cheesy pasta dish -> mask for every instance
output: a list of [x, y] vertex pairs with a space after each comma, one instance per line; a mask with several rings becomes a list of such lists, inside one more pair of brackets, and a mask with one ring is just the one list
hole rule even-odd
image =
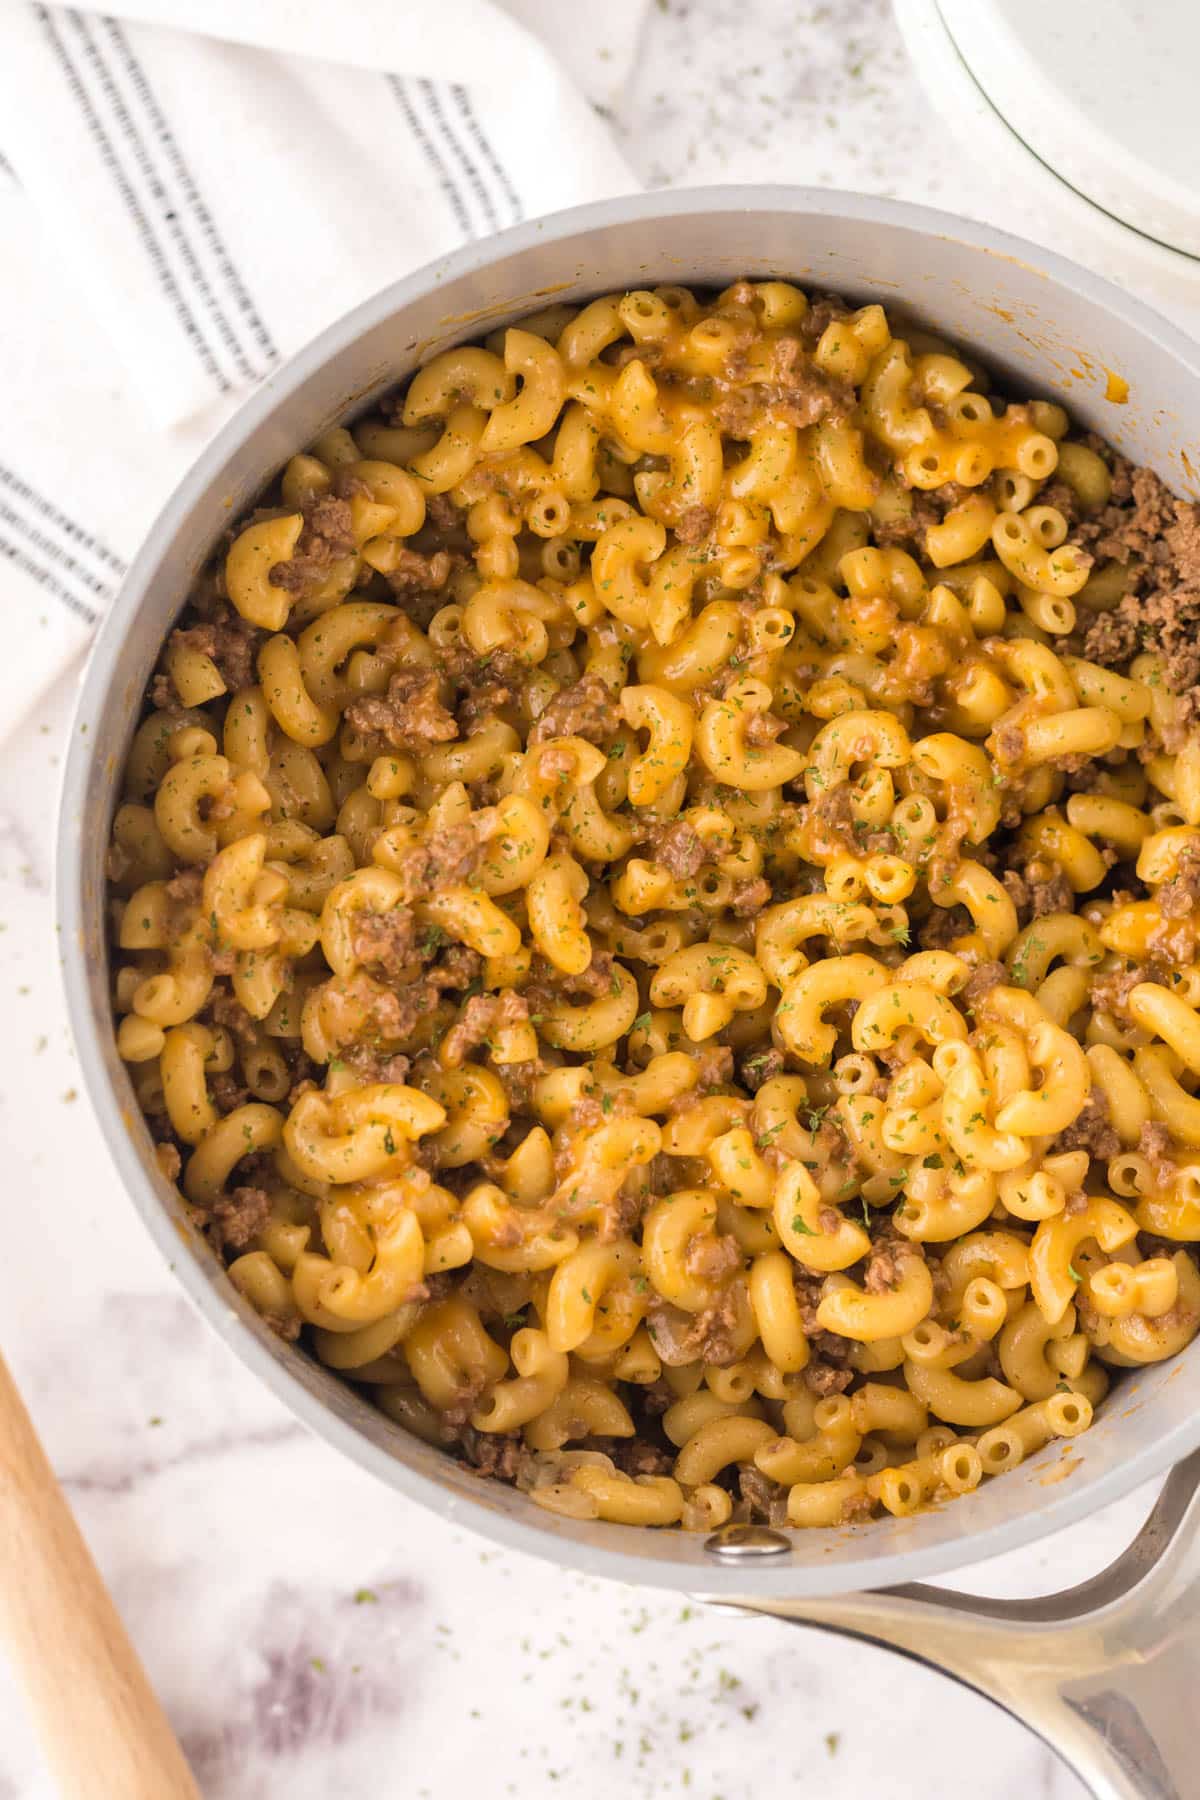
[[130, 752], [110, 853], [118, 1045], [170, 1177], [253, 1307], [416, 1435], [569, 1516], [706, 1530], [731, 1518], [824, 1527], [961, 1494], [1088, 1425], [1115, 1372], [1175, 1355], [1200, 1325], [1200, 645], [1200, 515], [1043, 400], [1006, 401], [971, 356], [885, 315], [775, 281], [740, 281], [714, 297], [668, 286], [556, 307], [429, 361], [382, 409], [301, 452], [216, 554], [164, 648]]

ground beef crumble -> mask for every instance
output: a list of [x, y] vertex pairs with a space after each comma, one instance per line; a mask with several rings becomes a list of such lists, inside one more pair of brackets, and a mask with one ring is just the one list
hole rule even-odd
[[[463, 990], [479, 979], [483, 966], [483, 959], [478, 953], [465, 944], [451, 943], [439, 956], [437, 961], [428, 970], [427, 979], [436, 990]], [[432, 949], [431, 940], [427, 939], [426, 944]]]
[[740, 919], [753, 918], [773, 900], [770, 882], [761, 876], [735, 885], [730, 898], [730, 907], [735, 916]]
[[386, 694], [364, 696], [347, 706], [344, 716], [347, 723], [366, 738], [379, 740], [381, 745], [403, 752], [420, 753], [435, 744], [451, 741], [458, 737], [458, 724], [439, 698], [439, 677], [426, 667], [401, 667], [391, 675]]
[[923, 1260], [918, 1247], [901, 1238], [885, 1236], [874, 1241], [868, 1258], [863, 1280], [864, 1290], [871, 1294], [881, 1294], [894, 1290], [902, 1278], [903, 1268], [915, 1259]]
[[658, 821], [649, 821], [642, 827], [643, 841], [650, 850], [651, 860], [665, 868], [678, 880], [691, 880], [712, 857], [711, 849], [687, 820], [679, 819], [664, 824]]
[[686, 509], [680, 516], [675, 526], [675, 533], [680, 542], [690, 545], [697, 544], [709, 535], [715, 521], [715, 514], [711, 508], [704, 506], [694, 506]]
[[399, 872], [407, 901], [411, 903], [427, 898], [449, 885], [459, 885], [470, 881], [483, 857], [484, 848], [473, 826], [464, 823], [440, 828], [432, 832], [404, 854]]
[[456, 693], [454, 711], [461, 736], [468, 737], [475, 726], [492, 717], [502, 716], [518, 702], [526, 672], [516, 657], [499, 649], [481, 657], [464, 645], [457, 645], [443, 652], [440, 668]]
[[809, 296], [809, 304], [798, 328], [800, 339], [808, 351], [815, 349], [828, 325], [848, 316], [852, 310], [849, 304], [841, 296], [828, 292], [822, 293], [814, 290]]
[[1004, 964], [994, 960], [984, 960], [975, 965], [963, 989], [962, 998], [969, 1010], [974, 1011], [995, 987], [1010, 983], [1010, 974]]
[[708, 1366], [726, 1366], [735, 1360], [738, 1353], [734, 1336], [739, 1322], [737, 1301], [732, 1287], [727, 1287], [716, 1301], [697, 1314], [687, 1314], [656, 1297], [647, 1319], [647, 1327], [652, 1343], [662, 1362], [672, 1367], [698, 1361]]
[[1175, 1179], [1178, 1169], [1170, 1154], [1172, 1142], [1169, 1130], [1163, 1123], [1149, 1122], [1142, 1126], [1137, 1147], [1138, 1151], [1149, 1159], [1155, 1180], [1164, 1185]]
[[1055, 865], [1038, 860], [1027, 864], [1023, 872], [1015, 868], [1006, 869], [1001, 879], [1017, 911], [1019, 922], [1024, 925], [1035, 919], [1056, 913], [1073, 911], [1074, 893], [1066, 876]]
[[[169, 647], [194, 650], [209, 657], [214, 663], [228, 691], [233, 694], [253, 684], [256, 679], [256, 661], [258, 650], [267, 635], [245, 622], [225, 601], [213, 603], [211, 616], [195, 626], [174, 630], [169, 641]], [[166, 706], [180, 702], [168, 675], [156, 677], [152, 696], [156, 705]]]
[[459, 1438], [467, 1463], [482, 1476], [508, 1483], [515, 1483], [531, 1460], [531, 1453], [526, 1449], [519, 1433], [504, 1433], [482, 1432], [463, 1426], [460, 1431]]
[[1200, 893], [1200, 845], [1190, 842], [1184, 844], [1177, 856], [1175, 870], [1171, 877], [1158, 888], [1156, 898], [1164, 917], [1174, 920], [1188, 918], [1195, 912]]
[[785, 1055], [777, 1049], [755, 1050], [742, 1058], [738, 1070], [741, 1082], [750, 1093], [755, 1093], [768, 1081], [784, 1071]]
[[855, 1378], [853, 1369], [832, 1359], [829, 1354], [830, 1342], [836, 1345], [845, 1345], [848, 1354], [849, 1346], [845, 1340], [838, 1339], [828, 1333], [817, 1333], [819, 1344], [814, 1343], [814, 1350], [818, 1351], [803, 1371], [802, 1379], [809, 1390], [823, 1399], [845, 1392]]
[[351, 509], [347, 499], [334, 495], [324, 495], [302, 505], [304, 525], [292, 557], [271, 567], [269, 583], [296, 595], [319, 583], [334, 562], [355, 553], [356, 545]]
[[590, 964], [579, 973], [568, 974], [558, 969], [538, 953], [532, 959], [530, 978], [524, 990], [532, 1011], [537, 1012], [562, 1000], [575, 1004], [600, 998], [613, 992], [614, 974], [614, 957], [610, 951], [593, 949]]
[[1105, 972], [1093, 978], [1091, 993], [1091, 1003], [1096, 1012], [1111, 1013], [1127, 1019], [1127, 999], [1134, 986], [1152, 979], [1153, 971], [1142, 965], [1133, 965], [1122, 969]]
[[237, 1186], [214, 1202], [206, 1216], [210, 1234], [218, 1247], [240, 1252], [250, 1245], [267, 1222], [271, 1211], [271, 1198], [266, 1189], [258, 1186]]
[[530, 1010], [528, 1001], [524, 996], [511, 990], [504, 990], [498, 994], [476, 995], [467, 1000], [456, 1023], [442, 1041], [441, 1054], [445, 1066], [452, 1068], [460, 1066], [473, 1049], [487, 1042], [493, 1033], [528, 1023]]
[[210, 1097], [220, 1113], [226, 1114], [234, 1110], [249, 1099], [249, 1090], [228, 1071], [219, 1071], [208, 1076], [207, 1084]]
[[[1080, 525], [1079, 536], [1099, 557], [1113, 559], [1127, 568], [1130, 588], [1113, 611], [1102, 613], [1086, 630], [1083, 655], [1106, 666], [1122, 666], [1142, 649], [1154, 650], [1162, 659], [1166, 686], [1184, 699], [1186, 723], [1200, 717], [1200, 504], [1175, 498], [1150, 469], [1131, 469], [1118, 458], [1112, 498], [1098, 516]], [[1179, 744], [1167, 743], [1169, 753]]]
[[777, 1529], [787, 1527], [787, 1490], [764, 1475], [754, 1466], [744, 1466], [738, 1469], [739, 1502], [734, 1509], [735, 1522], [760, 1523]]
[[751, 369], [745, 351], [736, 347], [727, 355], [723, 370], [712, 382], [717, 396], [712, 412], [724, 431], [733, 437], [746, 437], [758, 421], [766, 419], [803, 428], [826, 418], [843, 419], [851, 415], [857, 400], [852, 386], [814, 367], [799, 337], [784, 335], [771, 345], [765, 368]]
[[258, 1030], [256, 1023], [244, 1007], [227, 988], [215, 985], [211, 995], [207, 1011], [213, 1023], [231, 1031], [235, 1037], [250, 1044], [257, 1040]]
[[623, 721], [616, 699], [607, 685], [596, 676], [585, 676], [554, 696], [529, 732], [529, 744], [534, 744], [562, 737], [575, 736], [603, 745], [621, 729]]
[[386, 572], [385, 579], [395, 595], [402, 600], [421, 595], [440, 595], [463, 558], [444, 549], [426, 555], [408, 546], [402, 546], [397, 550], [395, 564]]
[[1105, 1162], [1118, 1154], [1121, 1146], [1119, 1137], [1111, 1125], [1107, 1105], [1101, 1092], [1093, 1087], [1076, 1119], [1053, 1139], [1047, 1151], [1050, 1155], [1083, 1149], [1094, 1161]]
[[394, 984], [410, 979], [420, 964], [421, 929], [412, 910], [406, 906], [396, 906], [383, 914], [363, 909], [354, 914], [350, 934], [352, 953], [363, 965], [385, 981]]
[[701, 1095], [722, 1089], [731, 1081], [733, 1073], [733, 1052], [731, 1047], [714, 1043], [710, 1040], [706, 1042], [694, 1056], [697, 1067], [696, 1093]]
[[673, 1448], [662, 1446], [640, 1436], [630, 1439], [604, 1440], [604, 1447], [619, 1470], [631, 1476], [646, 1475], [661, 1476], [670, 1474], [674, 1464]]

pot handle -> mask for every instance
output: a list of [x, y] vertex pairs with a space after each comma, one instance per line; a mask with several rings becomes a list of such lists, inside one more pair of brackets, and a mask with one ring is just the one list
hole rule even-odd
[[[1012, 1601], [978, 1598], [920, 1583], [814, 1601], [702, 1596], [717, 1603], [851, 1636], [897, 1651], [972, 1687], [1040, 1735], [1100, 1800], [1194, 1800], [1197, 1793], [1196, 1708], [1200, 1685], [1200, 1451], [1174, 1467], [1148, 1520], [1127, 1550], [1101, 1574], [1069, 1590], [1040, 1599]], [[754, 1543], [761, 1555], [767, 1534], [754, 1527], [726, 1527], [709, 1542], [720, 1560], [739, 1558]]]

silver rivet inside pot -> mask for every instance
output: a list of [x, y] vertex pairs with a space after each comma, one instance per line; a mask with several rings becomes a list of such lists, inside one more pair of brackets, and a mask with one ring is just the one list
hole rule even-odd
[[789, 1538], [777, 1530], [757, 1524], [730, 1523], [719, 1528], [706, 1539], [704, 1547], [709, 1554], [728, 1560], [744, 1560], [774, 1556], [789, 1552], [792, 1547]]

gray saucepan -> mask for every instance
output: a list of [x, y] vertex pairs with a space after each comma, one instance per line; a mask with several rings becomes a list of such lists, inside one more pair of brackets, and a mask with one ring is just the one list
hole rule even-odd
[[[272, 1335], [233, 1289], [160, 1172], [111, 1033], [103, 860], [124, 757], [159, 647], [214, 543], [299, 446], [356, 414], [430, 355], [547, 303], [658, 283], [725, 283], [740, 275], [775, 275], [897, 308], [971, 348], [1020, 393], [1054, 398], [1181, 493], [1198, 491], [1190, 453], [1200, 422], [1200, 350], [1154, 312], [1101, 278], [1025, 242], [943, 213], [849, 194], [787, 187], [743, 187], [619, 199], [560, 214], [466, 247], [386, 289], [332, 326], [261, 388], [211, 445], [160, 514], [99, 634], [85, 679], [66, 773], [59, 842], [59, 896], [66, 989], [85, 1082], [127, 1191], [190, 1298], [236, 1353], [310, 1429], [397, 1490], [488, 1537], [588, 1573], [675, 1590], [888, 1643], [974, 1684], [1043, 1733], [1104, 1797], [1196, 1795], [1187, 1694], [1200, 1667], [1200, 1588], [1188, 1599], [1200, 1460], [1200, 1349], [1127, 1378], [1084, 1436], [1052, 1446], [959, 1504], [864, 1525], [783, 1535], [752, 1527], [704, 1538], [574, 1521], [538, 1510], [517, 1491], [479, 1478], [402, 1430], [326, 1369]], [[907, 1585], [1043, 1538], [1170, 1469], [1177, 1465], [1148, 1528], [1108, 1575], [1054, 1601], [1003, 1606]]]

